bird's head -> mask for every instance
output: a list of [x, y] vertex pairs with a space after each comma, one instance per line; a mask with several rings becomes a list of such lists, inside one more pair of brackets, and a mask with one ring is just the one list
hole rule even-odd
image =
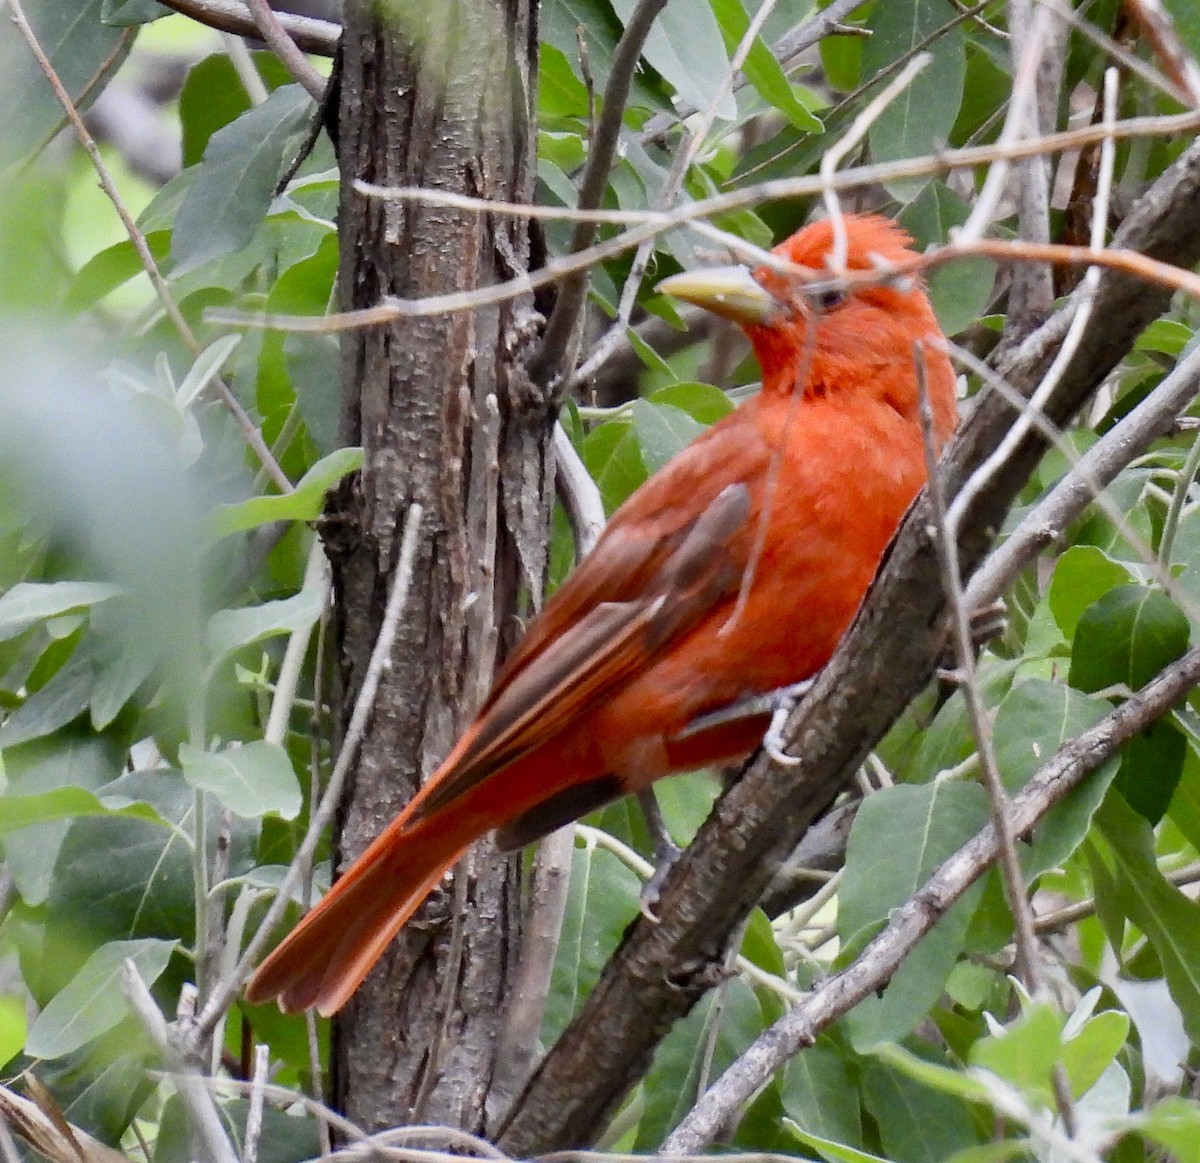
[[[941, 334], [920, 280], [904, 275], [888, 281], [847, 287], [838, 281], [835, 232], [831, 220], [822, 220], [806, 226], [775, 247], [772, 253], [793, 266], [790, 270], [764, 265], [754, 270], [740, 265], [696, 270], [667, 278], [657, 288], [740, 323], [749, 338], [761, 367], [765, 390], [792, 391], [798, 384], [823, 395], [832, 385], [842, 389], [865, 385], [881, 366], [895, 367], [898, 359], [910, 364], [913, 341]], [[845, 236], [844, 272], [869, 271], [899, 265], [915, 257], [908, 234], [890, 220], [875, 215], [844, 215]]]

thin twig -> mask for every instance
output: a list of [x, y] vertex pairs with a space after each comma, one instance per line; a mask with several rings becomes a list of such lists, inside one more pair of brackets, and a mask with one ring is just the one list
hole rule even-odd
[[243, 1163], [257, 1163], [257, 1155], [263, 1124], [265, 1094], [264, 1089], [267, 1081], [270, 1056], [270, 1047], [263, 1042], [255, 1045], [253, 1068], [243, 1146]]
[[[705, 1094], [663, 1144], [660, 1153], [671, 1156], [702, 1150], [729, 1118], [795, 1054], [813, 1044], [818, 1034], [866, 997], [884, 986], [914, 947], [998, 856], [995, 825], [991, 823], [947, 860], [907, 903], [892, 913], [888, 924], [849, 967], [823, 982], [806, 1001], [762, 1034]], [[1016, 834], [1026, 834], [1068, 792], [1115, 753], [1126, 740], [1164, 714], [1200, 680], [1200, 650], [1194, 650], [1166, 668], [1134, 696], [1089, 729], [1063, 745], [1011, 801], [1011, 826]]]
[[1200, 68], [1178, 35], [1172, 18], [1159, 0], [1125, 0], [1125, 7], [1133, 16], [1143, 34], [1161, 63], [1166, 74], [1186, 96], [1186, 100], [1193, 108], [1200, 107]]
[[981, 609], [998, 599], [1035, 554], [1055, 541], [1113, 479], [1158, 438], [1167, 435], [1176, 416], [1194, 399], [1200, 387], [1200, 347], [1192, 351], [1148, 396], [1091, 447], [1043, 499], [1037, 503], [1001, 545], [988, 558], [972, 578], [965, 597], [969, 609]]
[[250, 970], [272, 935], [305, 871], [309, 866], [316, 848], [338, 805], [343, 784], [365, 730], [382, 674], [389, 662], [391, 650], [410, 589], [418, 534], [423, 514], [422, 504], [413, 501], [406, 517], [400, 551], [384, 616], [346, 731], [343, 743], [319, 806], [312, 814], [307, 832], [260, 926], [246, 947], [233, 972], [214, 988], [211, 997], [189, 1033], [192, 1044], [199, 1044], [211, 1031], [231, 1004]]
[[236, 1153], [227, 1136], [218, 1111], [203, 1078], [183, 1065], [167, 1024], [133, 961], [127, 958], [120, 971], [122, 989], [134, 1013], [162, 1056], [170, 1071], [182, 1104], [201, 1150], [199, 1155], [211, 1163], [238, 1163]]
[[[261, 33], [246, 5], [238, 0], [161, 0], [165, 6], [206, 26], [243, 37], [258, 38]], [[276, 14], [280, 25], [290, 38], [302, 51], [316, 55], [333, 56], [342, 31], [341, 26], [334, 22], [286, 12]]]
[[324, 100], [326, 81], [313, 67], [266, 0], [243, 0], [250, 11], [259, 34], [290, 74], [310, 95], [319, 104]]
[[[666, 0], [638, 0], [614, 51], [604, 97], [604, 106], [591, 141], [588, 159], [580, 185], [577, 203], [580, 208], [590, 210], [600, 205], [615, 155], [630, 88], [647, 37]], [[554, 384], [572, 368], [575, 358], [575, 337], [586, 298], [587, 281], [586, 266], [570, 273], [562, 282], [554, 308], [546, 326], [538, 353], [531, 363], [530, 373], [539, 383]], [[576, 253], [589, 250], [596, 235], [597, 227], [594, 223], [578, 222], [572, 236], [569, 251]]]

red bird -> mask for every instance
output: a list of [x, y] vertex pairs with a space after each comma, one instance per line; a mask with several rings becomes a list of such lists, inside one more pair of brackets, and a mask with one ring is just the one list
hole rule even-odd
[[[763, 712], [736, 716], [737, 705], [809, 678], [825, 665], [851, 621], [904, 512], [926, 479], [912, 345], [925, 342], [926, 376], [939, 445], [956, 426], [955, 381], [928, 298], [915, 283], [863, 286], [841, 295], [806, 293], [815, 276], [828, 276], [835, 237], [830, 222], [817, 222], [796, 233], [773, 252], [804, 272], [729, 267], [674, 276], [661, 289], [740, 322], [762, 368], [762, 391], [712, 427], [643, 485], [614, 515], [596, 546], [542, 610], [502, 669], [479, 714], [436, 773], [256, 972], [245, 993], [252, 1003], [276, 998], [285, 1011], [312, 1007], [328, 1016], [344, 1004], [400, 929], [472, 842], [492, 831], [501, 850], [515, 850], [589, 811], [671, 773], [739, 760], [759, 745], [769, 718]], [[905, 233], [879, 216], [845, 216], [845, 266], [859, 271], [912, 258]]]

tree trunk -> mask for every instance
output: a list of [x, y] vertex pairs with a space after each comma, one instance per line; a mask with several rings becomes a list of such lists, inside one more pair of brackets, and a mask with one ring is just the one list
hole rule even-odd
[[[553, 468], [547, 458], [553, 414], [521, 368], [539, 319], [526, 299], [479, 310], [414, 319], [347, 334], [343, 343], [344, 436], [365, 449], [362, 474], [332, 500], [326, 533], [334, 569], [344, 724], [359, 690], [394, 578], [405, 515], [414, 500], [424, 507], [410, 595], [344, 800], [336, 850], [339, 867], [358, 855], [443, 757], [487, 689], [496, 659], [515, 636], [520, 602], [541, 596]], [[355, 178], [391, 186], [422, 186], [524, 205], [533, 198], [537, 0], [351, 0], [346, 7], [339, 125], [342, 175], [340, 295], [344, 308], [375, 306], [388, 294], [407, 298], [466, 290], [508, 279], [529, 263], [529, 225], [520, 218], [381, 200], [356, 191]], [[433, 896], [334, 1025], [334, 1089], [340, 1109], [367, 1130], [416, 1121], [481, 1130], [497, 1038], [519, 942], [519, 862], [499, 858], [486, 840], [460, 865], [452, 887]]]

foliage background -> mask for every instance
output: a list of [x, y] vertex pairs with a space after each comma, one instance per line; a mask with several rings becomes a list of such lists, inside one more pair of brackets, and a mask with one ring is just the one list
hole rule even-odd
[[[156, 295], [139, 255], [21, 35], [0, 37], [1, 279], [5, 357], [0, 375], [0, 845], [0, 1064], [11, 1085], [130, 1158], [185, 1159], [197, 1116], [162, 1069], [152, 1023], [129, 1006], [120, 968], [130, 958], [168, 1020], [193, 982], [204, 998], [225, 981], [298, 848], [331, 760], [324, 588], [314, 530], [328, 488], [358, 467], [355, 451], [338, 447], [337, 336], [229, 327], [229, 312], [319, 315], [335, 310], [337, 172], [324, 136], [278, 195], [274, 187], [308, 133], [314, 104], [271, 54], [236, 46], [145, 0], [37, 1], [22, 7], [60, 79], [90, 115], [105, 164], [166, 284]], [[1133, 739], [1018, 846], [1034, 909], [1044, 988], [1028, 990], [1015, 977], [1012, 921], [997, 872], [988, 873], [911, 953], [888, 987], [839, 1018], [726, 1122], [724, 1140], [737, 1149], [841, 1160], [1200, 1157], [1200, 1107], [1193, 1090], [1200, 1001], [1200, 722], [1192, 696]], [[638, 213], [811, 172], [917, 47], [932, 61], [874, 122], [845, 164], [885, 162], [997, 141], [1013, 89], [1013, 33], [1031, 19], [1021, 6], [920, 0], [843, 6], [854, 28], [790, 59], [778, 47], [814, 16], [807, 2], [779, 0], [761, 28], [735, 92], [725, 92], [731, 57], [757, 9], [738, 0], [671, 0], [657, 21], [632, 84], [603, 206]], [[987, 825], [990, 809], [962, 691], [929, 688], [879, 745], [844, 804], [857, 805], [842, 860], [811, 877], [798, 907], [752, 917], [729, 975], [662, 1042], [651, 1068], [602, 1136], [611, 1150], [655, 1152], [711, 1082], [797, 1000], [853, 959], [947, 856]], [[1188, 651], [1200, 608], [1200, 520], [1193, 490], [1200, 446], [1186, 411], [1170, 435], [1127, 462], [1096, 504], [1062, 530], [1009, 588], [1007, 629], [981, 655], [977, 678], [1004, 783], [1015, 792], [1051, 754]], [[629, 251], [590, 269], [589, 346], [601, 342], [629, 290], [609, 360], [576, 386], [562, 420], [608, 511], [754, 386], [756, 371], [736, 333], [677, 313], [652, 283], [714, 254], [714, 241], [681, 227], [655, 238], [645, 281], [631, 281]], [[547, 206], [572, 207], [630, 1], [545, 0], [541, 12], [537, 197]], [[641, 821], [622, 803], [580, 827], [541, 1040], [547, 1047], [564, 1031], [634, 914], [648, 843]], [[1150, 327], [1028, 482], [1006, 528], [1032, 512], [1081, 454], [1145, 400], [1193, 349], [1197, 304], [1183, 295]], [[323, 1025], [236, 1002], [197, 1069], [213, 1079], [250, 1079], [255, 1045], [267, 1045], [275, 1083], [321, 1094]], [[924, 248], [967, 220], [989, 170], [983, 166], [863, 184], [843, 204], [894, 214]], [[1011, 272], [976, 257], [932, 270], [929, 289], [946, 332], [983, 357], [1007, 325]], [[1130, 16], [1105, 1], [1079, 7], [1079, 19], [1127, 44], [1151, 76], [1122, 71], [1120, 118], [1179, 112], [1178, 85]], [[214, 1090], [238, 1157], [289, 1161], [320, 1153], [318, 1118], [280, 1103], [255, 1148], [244, 1087]], [[1048, 52], [1062, 68], [1043, 131], [1091, 118], [1108, 58], [1090, 38], [1061, 30]], [[1113, 223], [1192, 143], [1180, 132], [1123, 139], [1115, 149]], [[806, 220], [819, 198], [751, 199], [711, 222], [764, 248]], [[1050, 237], [1075, 241], [1093, 157], [1076, 151], [1052, 156]], [[666, 821], [680, 842], [694, 834], [718, 791], [717, 777], [703, 773], [659, 785]], [[147, 168], [102, 109], [134, 93], [168, 143]], [[1200, 56], [1200, 22], [1184, 0], [1171, 6], [1185, 52]], [[572, 562], [571, 533], [559, 512], [552, 542], [552, 585]], [[329, 881], [323, 849], [288, 913]], [[1001, 201], [992, 233], [1021, 233], [1016, 202]], [[234, 400], [270, 450], [265, 467], [227, 401]], [[546, 222], [548, 252], [569, 250], [570, 226]], [[964, 399], [984, 384], [968, 364]], [[695, 148], [676, 188], [675, 163]]]

